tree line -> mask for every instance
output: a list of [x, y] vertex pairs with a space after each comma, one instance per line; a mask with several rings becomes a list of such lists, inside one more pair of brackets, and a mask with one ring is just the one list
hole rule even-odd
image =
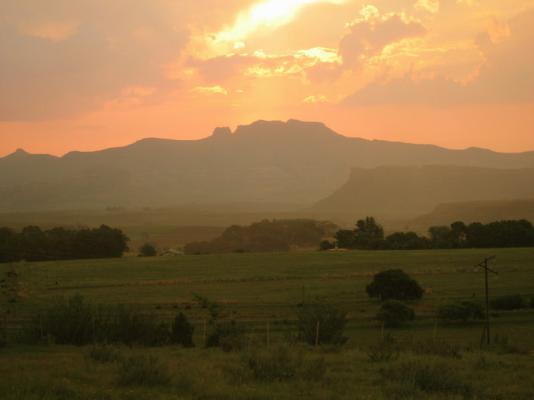
[[477, 223], [466, 224], [460, 221], [454, 223], [449, 226], [435, 226], [428, 229], [428, 236], [421, 236], [414, 232], [396, 232], [386, 236], [383, 228], [372, 216], [358, 221], [354, 229], [350, 230], [345, 229], [337, 231], [335, 235], [335, 242], [325, 240], [321, 244], [321, 249], [326, 250], [337, 247], [347, 249], [386, 250], [446, 249], [471, 248], [495, 248], [528, 247], [534, 246], [534, 226], [528, 220], [508, 220], [492, 222], [487, 224]]
[[36, 226], [28, 226], [19, 231], [4, 227], [0, 228], [0, 263], [24, 261], [41, 261], [121, 257], [128, 248], [127, 243], [130, 239], [120, 230], [103, 225], [98, 228], [89, 228], [69, 229], [58, 227], [46, 230]]
[[332, 235], [337, 228], [334, 224], [327, 222], [321, 222], [309, 219], [293, 219], [289, 220], [265, 220], [246, 226], [235, 225], [228, 228], [218, 237], [211, 241], [188, 243], [183, 250], [187, 254], [199, 254], [245, 252], [264, 252], [287, 251], [295, 247], [304, 247], [315, 248], [322, 238]]

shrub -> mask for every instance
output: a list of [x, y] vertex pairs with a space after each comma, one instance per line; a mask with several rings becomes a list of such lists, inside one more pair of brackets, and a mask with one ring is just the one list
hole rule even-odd
[[533, 308], [534, 308], [534, 296], [532, 299], [531, 297], [530, 303], [530, 307]]
[[151, 356], [141, 355], [139, 356], [133, 356], [123, 360], [120, 362], [118, 370], [118, 384], [126, 386], [156, 386], [168, 384], [170, 380], [170, 374], [167, 365], [161, 361], [157, 357]]
[[377, 315], [377, 319], [383, 322], [385, 327], [391, 328], [392, 327], [399, 327], [415, 319], [415, 314], [413, 310], [402, 302], [395, 300], [389, 300], [383, 303]]
[[323, 240], [320, 244], [320, 250], [322, 251], [326, 251], [331, 250], [336, 248], [335, 243], [331, 242], [327, 240]]
[[388, 334], [380, 340], [374, 345], [370, 346], [367, 352], [368, 357], [370, 362], [389, 362], [397, 359], [399, 355], [400, 351], [400, 347], [394, 337]]
[[40, 315], [34, 322], [34, 332], [44, 337], [53, 337], [54, 341], [59, 344], [64, 344], [83, 345], [92, 342], [96, 334], [96, 324], [94, 310], [92, 306], [86, 302], [84, 298], [80, 295], [75, 295], [68, 299], [60, 298]]
[[397, 300], [413, 300], [422, 298], [424, 291], [417, 281], [412, 278], [403, 271], [398, 269], [381, 272], [375, 275], [372, 282], [365, 288], [370, 298], [378, 298], [381, 300], [388, 300], [392, 299]]
[[216, 321], [211, 332], [206, 339], [206, 347], [220, 347], [222, 350], [227, 352], [232, 351], [237, 351], [242, 350], [245, 346], [245, 332], [242, 326], [241, 326], [234, 321], [220, 323]]
[[492, 309], [497, 310], [509, 311], [514, 310], [525, 308], [527, 306], [526, 301], [521, 295], [509, 295], [505, 296], [497, 297], [490, 301], [490, 305]]
[[146, 243], [140, 247], [139, 250], [139, 256], [142, 257], [153, 257], [157, 255], [157, 250], [155, 246], [149, 243]]
[[323, 303], [306, 304], [298, 310], [298, 322], [299, 340], [306, 342], [309, 344], [314, 345], [317, 339], [319, 344], [341, 344], [345, 343], [347, 339], [343, 335], [346, 324], [346, 314], [337, 309], [331, 305]]
[[96, 345], [91, 347], [87, 354], [90, 359], [97, 362], [102, 363], [110, 363], [118, 361], [121, 359], [121, 355], [120, 351], [116, 348], [112, 346], [106, 345]]
[[472, 301], [461, 301], [461, 302], [446, 304], [439, 307], [437, 314], [439, 319], [452, 322], [466, 322], [472, 320], [479, 320], [484, 318], [485, 314], [482, 305]]
[[[473, 390], [471, 384], [459, 374], [458, 369], [454, 364], [448, 362], [415, 358], [399, 362], [396, 364], [381, 370], [381, 374], [386, 383], [394, 386], [388, 386], [395, 388], [395, 392], [408, 393], [439, 394], [461, 396], [465, 398], [471, 397]], [[404, 396], [396, 396], [394, 393], [387, 398], [399, 398]], [[408, 396], [407, 398], [412, 398], [415, 396]]]
[[87, 302], [82, 296], [76, 295], [68, 299], [59, 299], [40, 314], [33, 322], [30, 333], [35, 338], [43, 339], [45, 337], [49, 337], [59, 344], [85, 345], [91, 343], [122, 343], [130, 345], [136, 343], [146, 345], [158, 345], [167, 343], [169, 338], [169, 331], [167, 326], [161, 323], [152, 315], [144, 314], [132, 308], [121, 306], [97, 306]]
[[171, 336], [171, 342], [175, 344], [179, 344], [185, 347], [194, 347], [193, 338], [194, 327], [190, 323], [187, 318], [184, 314], [180, 312], [175, 318], [172, 325]]
[[292, 380], [298, 378], [317, 381], [323, 378], [327, 369], [324, 359], [320, 358], [307, 359], [299, 352], [295, 352], [284, 346], [280, 346], [270, 350], [259, 351], [245, 355], [243, 359], [246, 367], [251, 372], [254, 379], [267, 382]]

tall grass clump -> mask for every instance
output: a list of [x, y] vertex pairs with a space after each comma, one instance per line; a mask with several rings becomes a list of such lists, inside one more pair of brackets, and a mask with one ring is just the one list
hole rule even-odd
[[370, 346], [367, 350], [368, 358], [370, 362], [389, 362], [398, 359], [401, 349], [400, 345], [394, 337], [388, 334], [383, 337], [376, 343]]
[[127, 357], [119, 363], [117, 373], [117, 381], [119, 385], [126, 386], [160, 386], [167, 385], [171, 379], [170, 373], [167, 365], [158, 358], [154, 356], [142, 355]]
[[443, 360], [439, 360], [429, 357], [413, 357], [396, 362], [380, 371], [384, 384], [384, 389], [388, 399], [427, 398], [431, 395], [439, 395], [454, 396], [466, 399], [472, 398], [473, 394], [473, 389], [471, 383], [465, 378], [461, 374], [457, 365], [450, 361]]
[[111, 363], [119, 361], [122, 358], [121, 353], [116, 347], [108, 345], [102, 344], [100, 345], [95, 345], [91, 347], [87, 353], [87, 357], [92, 360], [99, 363]]
[[244, 367], [251, 373], [253, 379], [266, 382], [283, 381], [298, 379], [313, 381], [321, 380], [327, 371], [327, 367], [323, 358], [306, 358], [300, 351], [296, 351], [285, 346], [279, 346], [272, 349], [267, 349], [246, 354], [243, 358]]

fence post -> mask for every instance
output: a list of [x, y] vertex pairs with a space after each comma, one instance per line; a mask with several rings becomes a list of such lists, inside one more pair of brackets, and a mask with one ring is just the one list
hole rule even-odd
[[317, 347], [319, 344], [320, 326], [320, 321], [317, 321], [316, 327], [316, 331], [315, 346]]

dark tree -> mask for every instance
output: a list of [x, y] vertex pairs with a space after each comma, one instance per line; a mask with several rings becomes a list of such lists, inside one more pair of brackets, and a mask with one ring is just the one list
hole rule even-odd
[[0, 228], [0, 263], [13, 262], [21, 260], [19, 237], [17, 233], [12, 230], [8, 228]]
[[386, 237], [386, 248], [394, 250], [406, 250], [425, 249], [431, 247], [428, 238], [421, 237], [414, 232], [397, 232], [390, 235]]
[[355, 244], [356, 247], [366, 249], [380, 248], [383, 243], [384, 237], [384, 230], [382, 226], [377, 223], [373, 217], [367, 217], [363, 220], [359, 220], [356, 225], [356, 229], [354, 230]]
[[149, 243], [146, 243], [140, 247], [139, 250], [139, 256], [142, 257], [153, 257], [157, 255], [157, 250], [155, 246]]
[[351, 230], [339, 230], [335, 235], [336, 243], [337, 241], [337, 246], [340, 248], [347, 249], [351, 249], [355, 247], [355, 236], [353, 231]]
[[412, 278], [402, 270], [398, 269], [394, 269], [381, 272], [375, 275], [372, 282], [365, 288], [370, 297], [382, 300], [388, 300], [392, 299], [399, 300], [413, 300], [422, 298], [424, 291], [417, 281]]

